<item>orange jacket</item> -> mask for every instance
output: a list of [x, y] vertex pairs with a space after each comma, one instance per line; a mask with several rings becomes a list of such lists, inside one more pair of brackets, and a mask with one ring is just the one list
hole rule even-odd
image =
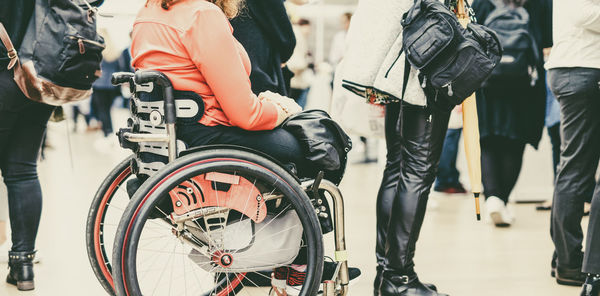
[[202, 96], [205, 104], [205, 114], [198, 123], [208, 126], [222, 125], [239, 127], [246, 130], [269, 130], [274, 129], [277, 121], [277, 109], [273, 103], [259, 100], [256, 95], [252, 93], [249, 77], [251, 67], [249, 58], [243, 47], [232, 35], [232, 28], [223, 12], [215, 5], [207, 1], [191, 0], [184, 0], [172, 6], [168, 11], [155, 4], [149, 4], [140, 11], [134, 23], [131, 48], [132, 64], [135, 69], [151, 69], [161, 71], [169, 77], [175, 89], [183, 91], [194, 91]]

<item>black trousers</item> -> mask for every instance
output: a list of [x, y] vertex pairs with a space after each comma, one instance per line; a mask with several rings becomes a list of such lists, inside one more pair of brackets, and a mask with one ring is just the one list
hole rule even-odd
[[413, 275], [415, 249], [424, 217], [429, 194], [437, 173], [437, 169], [447, 129], [450, 113], [431, 108], [404, 104], [401, 117], [400, 113], [400, 103], [387, 105], [385, 123], [386, 132], [387, 160], [383, 178], [377, 199], [377, 238], [376, 253], [378, 265], [378, 277], [383, 270], [402, 275]]
[[491, 196], [495, 196], [508, 203], [509, 197], [518, 179], [521, 170], [525, 144], [519, 141], [500, 136], [489, 136], [481, 140], [482, 177], [482, 181], [486, 198]]
[[220, 126], [216, 126], [210, 127], [195, 123], [183, 124], [177, 126], [177, 136], [190, 147], [194, 147], [215, 144], [225, 144], [236, 145], [249, 148], [260, 151], [276, 159], [284, 164], [294, 164], [300, 172], [306, 172], [309, 167], [305, 160], [303, 151], [297, 139], [289, 132], [281, 128], [275, 128], [274, 130], [260, 131], [248, 131], [236, 127]]
[[[600, 69], [580, 68], [560, 68], [550, 70], [550, 86], [559, 101], [561, 109], [561, 138], [562, 142], [560, 163], [556, 180], [551, 226], [552, 237], [558, 256], [558, 266], [565, 268], [577, 268], [583, 265], [583, 272], [589, 273], [600, 274], [600, 182], [596, 183], [595, 176], [600, 158], [600, 92], [598, 83], [600, 82]], [[582, 258], [582, 249], [583, 235], [581, 224], [584, 203], [595, 186], [595, 191], [592, 201], [585, 258]]]
[[94, 116], [101, 122], [104, 135], [106, 137], [113, 133], [113, 129], [111, 113], [111, 108], [113, 103], [115, 99], [118, 95], [118, 90], [114, 89], [94, 89], [91, 98], [91, 103], [95, 112]]
[[27, 252], [34, 250], [36, 237], [40, 220], [42, 205], [42, 194], [37, 172], [37, 162], [47, 122], [54, 108], [48, 105], [33, 102], [26, 98], [13, 80], [13, 71], [0, 71], [0, 169], [8, 191], [9, 211], [12, 233], [12, 251]]

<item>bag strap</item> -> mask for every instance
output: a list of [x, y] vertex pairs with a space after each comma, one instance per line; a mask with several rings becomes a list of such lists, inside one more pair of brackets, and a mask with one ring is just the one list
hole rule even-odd
[[[398, 127], [399, 127], [400, 131], [400, 137], [403, 138], [403, 123], [404, 119], [403, 117], [404, 99], [409, 80], [409, 79], [411, 67], [405, 52], [405, 63], [404, 68], [403, 83], [401, 99], [400, 98], [399, 117], [400, 123]], [[401, 55], [404, 50], [403, 46], [399, 54]]]
[[467, 11], [467, 13], [472, 23], [477, 23], [477, 19], [475, 13], [468, 0], [464, 0], [465, 7]]
[[[410, 72], [411, 67], [407, 57], [405, 56], [404, 74], [403, 77], [403, 84], [401, 98], [401, 102], [404, 101], [404, 100], [406, 89], [408, 85]], [[404, 47], [403, 46], [400, 52], [400, 56], [403, 53], [404, 49]]]
[[8, 57], [9, 57], [10, 61], [7, 67], [7, 71], [11, 69], [15, 66], [18, 61], [18, 57], [17, 52], [3, 24], [1, 22], [0, 24], [0, 38], [2, 42], [6, 48]]

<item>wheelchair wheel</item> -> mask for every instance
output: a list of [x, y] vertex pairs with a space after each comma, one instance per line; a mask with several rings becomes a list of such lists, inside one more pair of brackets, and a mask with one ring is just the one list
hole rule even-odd
[[88, 256], [91, 265], [97, 278], [105, 290], [111, 295], [115, 294], [113, 286], [111, 258], [112, 260], [112, 245], [117, 229], [118, 223], [130, 199], [125, 189], [125, 185], [128, 180], [134, 176], [130, 167], [131, 156], [123, 161], [109, 173], [108, 177], [102, 183], [95, 195], [89, 210], [86, 226], [86, 241]]
[[113, 252], [115, 287], [118, 295], [270, 295], [270, 271], [282, 267], [290, 267], [294, 264], [306, 264], [306, 277], [302, 285], [295, 287], [298, 295], [309, 296], [316, 295], [321, 281], [323, 258], [323, 246], [320, 226], [314, 209], [307, 195], [291, 175], [271, 161], [248, 152], [229, 149], [213, 149], [187, 155], [168, 165], [144, 183], [136, 193], [120, 221]]

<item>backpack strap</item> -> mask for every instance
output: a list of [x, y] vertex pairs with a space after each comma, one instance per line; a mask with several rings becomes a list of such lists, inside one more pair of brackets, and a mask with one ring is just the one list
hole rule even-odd
[[[400, 130], [400, 137], [403, 138], [403, 111], [404, 99], [409, 80], [409, 79], [411, 67], [405, 52], [405, 62], [404, 69], [403, 82], [402, 93], [400, 101], [399, 114], [399, 119], [397, 119], [401, 122], [397, 125]], [[400, 55], [404, 52], [404, 47], [403, 46], [400, 52]]]
[[1, 22], [0, 25], [0, 38], [5, 47], [7, 51], [7, 54], [10, 60], [9, 65], [8, 63], [7, 70], [8, 70], [12, 69], [16, 64], [18, 61], [18, 57], [17, 52], [3, 24]]
[[[410, 71], [411, 67], [407, 57], [405, 53], [405, 63], [404, 67], [403, 84], [401, 98], [400, 102], [404, 101], [405, 94], [407, 86], [408, 86]], [[403, 46], [400, 52], [400, 56], [404, 51], [404, 48]]]

